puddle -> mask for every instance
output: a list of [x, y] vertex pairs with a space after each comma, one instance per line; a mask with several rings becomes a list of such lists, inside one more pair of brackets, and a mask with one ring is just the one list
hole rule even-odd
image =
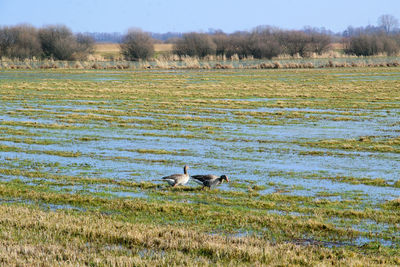
[[117, 191], [109, 191], [110, 194], [116, 196], [120, 198], [148, 198], [148, 195], [146, 193], [142, 192], [135, 192], [121, 191], [115, 192]]
[[377, 244], [377, 246], [382, 246], [391, 247], [395, 246], [398, 247], [400, 243], [396, 242], [392, 242], [394, 241], [378, 238], [378, 239], [363, 237], [365, 236], [359, 236], [352, 242], [355, 244], [360, 247], [367, 246], [367, 247], [372, 245], [370, 244]]
[[282, 215], [285, 216], [287, 215], [296, 217], [307, 216], [307, 215], [302, 213], [290, 211], [274, 210], [267, 210], [267, 213], [272, 214]]
[[320, 246], [330, 248], [337, 247], [350, 246], [353, 244], [346, 242], [340, 242], [328, 241], [324, 241], [312, 239], [294, 239], [293, 241], [289, 241], [289, 243], [293, 243], [297, 245], [312, 246]]
[[81, 207], [71, 205], [67, 204], [55, 204], [38, 202], [29, 200], [19, 199], [1, 199], [0, 197], [0, 204], [8, 204], [6, 203], [13, 204], [21, 204], [34, 205], [38, 205], [40, 208], [53, 211], [62, 210], [67, 210], [82, 211], [86, 211], [86, 209]]

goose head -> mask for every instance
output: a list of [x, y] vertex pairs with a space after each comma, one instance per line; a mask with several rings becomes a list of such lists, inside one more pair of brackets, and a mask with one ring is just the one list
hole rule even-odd
[[226, 180], [224, 181], [229, 182], [229, 180], [227, 176], [225, 175], [221, 175], [221, 178], [220, 176], [221, 181]]

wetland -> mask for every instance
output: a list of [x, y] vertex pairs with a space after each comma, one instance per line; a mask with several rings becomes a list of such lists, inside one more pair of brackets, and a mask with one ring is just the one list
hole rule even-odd
[[[42, 263], [102, 266], [107, 265], [186, 265], [191, 266], [224, 265], [400, 265], [400, 71], [398, 67], [364, 68], [289, 69], [169, 70], [0, 70], [0, 264]], [[231, 181], [211, 190], [204, 190], [191, 180], [186, 186], [171, 188], [160, 180], [163, 176], [180, 172], [185, 164], [190, 165], [189, 174], [226, 174]]]

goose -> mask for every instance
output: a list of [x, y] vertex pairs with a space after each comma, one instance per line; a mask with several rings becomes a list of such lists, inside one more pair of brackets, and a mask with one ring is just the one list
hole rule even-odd
[[210, 188], [216, 186], [220, 184], [225, 180], [225, 181], [229, 182], [229, 180], [227, 176], [226, 175], [222, 175], [219, 177], [215, 175], [210, 175], [195, 175], [190, 177], [194, 179], [195, 183], [196, 182], [204, 186], [202, 187], [208, 187]]
[[183, 169], [184, 170], [184, 174], [175, 174], [163, 177], [162, 176], [162, 180], [168, 182], [168, 184], [174, 187], [178, 185], [183, 185], [187, 183], [189, 181], [190, 177], [187, 172], [187, 171], [189, 168], [186, 164]]

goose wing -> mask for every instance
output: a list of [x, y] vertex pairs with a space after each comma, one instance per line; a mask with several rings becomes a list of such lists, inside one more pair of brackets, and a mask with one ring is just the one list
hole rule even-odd
[[178, 181], [178, 179], [183, 175], [181, 174], [172, 174], [174, 175], [170, 175], [168, 176], [162, 177], [162, 179], [167, 180], [173, 180]]

